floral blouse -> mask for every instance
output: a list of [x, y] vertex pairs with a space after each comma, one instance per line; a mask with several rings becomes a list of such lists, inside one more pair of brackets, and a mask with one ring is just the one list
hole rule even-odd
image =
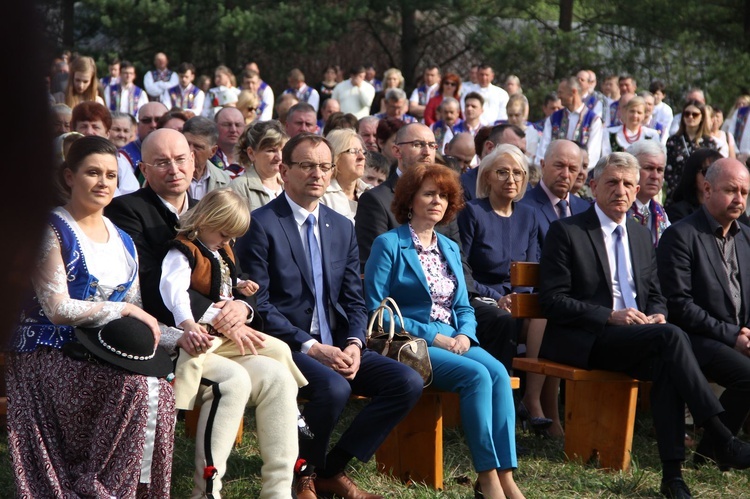
[[667, 203], [671, 202], [674, 191], [678, 185], [688, 159], [696, 149], [703, 148], [718, 149], [716, 142], [711, 137], [705, 136], [698, 139], [698, 144], [690, 140], [686, 134], [681, 135], [675, 134], [668, 139], [666, 144], [667, 152], [667, 162], [665, 174], [665, 186]]
[[457, 278], [452, 272], [445, 258], [439, 250], [436, 235], [433, 231], [432, 241], [428, 247], [423, 246], [413, 228], [409, 225], [412, 238], [429, 287], [432, 302], [430, 320], [451, 324], [453, 300], [457, 286]]

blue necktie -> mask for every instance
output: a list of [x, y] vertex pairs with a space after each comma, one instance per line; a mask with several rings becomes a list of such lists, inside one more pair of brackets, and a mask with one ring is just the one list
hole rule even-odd
[[322, 260], [320, 251], [317, 240], [314, 233], [314, 229], [316, 222], [315, 216], [311, 213], [306, 220], [307, 229], [306, 229], [308, 253], [309, 262], [311, 268], [315, 291], [316, 309], [318, 320], [318, 328], [322, 343], [329, 345], [333, 345], [332, 336], [326, 314], [326, 303], [324, 289], [324, 281]]
[[623, 299], [626, 308], [633, 308], [637, 309], [637, 305], [635, 301], [635, 295], [629, 283], [628, 278], [627, 264], [622, 236], [623, 230], [622, 226], [618, 225], [614, 231], [616, 238], [615, 244], [616, 262], [616, 273], [621, 295]]
[[568, 203], [569, 202], [563, 199], [558, 202], [557, 205], [560, 211], [560, 215], [559, 217], [560, 219], [565, 218], [568, 216], [567, 211]]

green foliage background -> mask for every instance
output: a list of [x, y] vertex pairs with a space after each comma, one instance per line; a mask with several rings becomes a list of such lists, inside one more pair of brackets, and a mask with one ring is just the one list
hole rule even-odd
[[[465, 76], [471, 62], [486, 61], [494, 66], [498, 82], [510, 73], [518, 75], [532, 104], [532, 118], [544, 93], [555, 89], [560, 78], [587, 67], [596, 71], [600, 82], [606, 74], [632, 73], [644, 89], [653, 78], [666, 81], [671, 103], [680, 103], [683, 92], [694, 85], [706, 89], [710, 102], [728, 110], [739, 93], [747, 93], [750, 83], [750, 0], [493, 0], [308, 0], [286, 1], [251, 0], [40, 0], [39, 7], [46, 15], [50, 47], [65, 47], [95, 56], [105, 72], [107, 59], [117, 55], [135, 62], [141, 73], [150, 68], [154, 52], [166, 51], [174, 66], [181, 61], [192, 61], [202, 73], [210, 74], [215, 66], [223, 63], [238, 71], [250, 60], [258, 61], [265, 79], [278, 90], [284, 87], [286, 74], [293, 66], [303, 69], [311, 83], [318, 80], [327, 64], [339, 64], [344, 68], [367, 61], [374, 62], [380, 71], [395, 65], [403, 70], [410, 88], [415, 84], [421, 67], [429, 61]], [[566, 6], [572, 6], [573, 24], [570, 31], [561, 30], [558, 16]], [[71, 35], [65, 36], [65, 23], [72, 23]], [[74, 15], [66, 19], [62, 13], [71, 8]]]

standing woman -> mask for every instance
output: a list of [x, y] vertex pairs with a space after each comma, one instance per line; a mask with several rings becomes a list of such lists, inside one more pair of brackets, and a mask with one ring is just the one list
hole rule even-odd
[[704, 104], [695, 100], [686, 103], [682, 111], [678, 132], [667, 140], [667, 162], [665, 176], [665, 186], [666, 190], [665, 207], [673, 201], [673, 194], [680, 181], [686, 163], [688, 159], [697, 148], [719, 149], [717, 145], [711, 136], [711, 122]]
[[646, 116], [646, 102], [643, 97], [637, 96], [631, 98], [620, 112], [624, 124], [607, 128], [606, 132], [602, 140], [602, 157], [613, 152], [621, 152], [625, 151], [633, 144], [642, 140], [660, 140], [659, 132], [654, 129], [643, 126], [644, 120]]
[[166, 380], [114, 368], [108, 364], [70, 357], [80, 351], [74, 327], [103, 328], [97, 340], [105, 347], [104, 332], [111, 327], [119, 329], [121, 335], [135, 335], [145, 328], [146, 348], [151, 355], [143, 355], [143, 365], [165, 354], [155, 348], [161, 337], [157, 320], [141, 309], [137, 256], [132, 239], [103, 216], [103, 209], [112, 200], [117, 184], [116, 149], [107, 139], [94, 136], [81, 138], [72, 144], [62, 169], [69, 196], [66, 206], [56, 208], [51, 215], [36, 274], [32, 278], [35, 296], [22, 313], [8, 358], [9, 442], [17, 488], [21, 497], [169, 497], [174, 425], [174, 404], [172, 387]]
[[319, 109], [322, 110], [326, 100], [332, 97], [333, 90], [338, 82], [336, 78], [337, 76], [336, 68], [330, 65], [326, 67], [323, 77], [323, 80], [316, 85], [316, 89], [320, 96]]
[[363, 139], [352, 129], [343, 128], [330, 131], [326, 137], [333, 149], [335, 169], [333, 178], [321, 199], [321, 203], [329, 207], [353, 221], [357, 208], [359, 195], [372, 187], [361, 179], [364, 174], [366, 159], [366, 150]]
[[225, 96], [229, 91], [239, 97], [240, 90], [236, 85], [236, 78], [233, 72], [225, 65], [220, 65], [215, 69], [214, 78], [214, 87], [208, 90], [206, 98], [204, 102], [203, 116], [213, 119], [215, 113], [220, 107], [224, 105]]
[[242, 196], [248, 199], [251, 211], [265, 205], [280, 194], [283, 189], [283, 183], [280, 176], [279, 170], [281, 163], [281, 150], [289, 139], [282, 125], [276, 120], [254, 122], [246, 127], [237, 144], [235, 154], [241, 165], [245, 167], [245, 174], [236, 178], [229, 184], [230, 188]]
[[[425, 108], [424, 117], [424, 122], [428, 127], [440, 119], [437, 112], [440, 105], [445, 97], [452, 97], [461, 102], [461, 80], [460, 76], [454, 73], [446, 73], [441, 80], [439, 90], [428, 102]], [[461, 114], [458, 115], [462, 118]]]
[[459, 392], [462, 424], [475, 468], [479, 476], [475, 489], [476, 497], [519, 499], [525, 497], [514, 482], [512, 471], [517, 465], [515, 445], [515, 413], [508, 372], [500, 362], [479, 346], [475, 333], [476, 321], [469, 299], [463, 273], [460, 250], [457, 244], [433, 229], [438, 224], [449, 223], [462, 208], [464, 203], [458, 176], [445, 166], [433, 165], [414, 165], [400, 177], [396, 189], [392, 209], [401, 226], [377, 237], [365, 267], [365, 294], [368, 311], [374, 311], [385, 297], [394, 297], [404, 315], [404, 329], [426, 340], [433, 369], [433, 386], [438, 390]]
[[94, 101], [104, 105], [104, 100], [98, 94], [98, 80], [96, 74], [96, 66], [94, 61], [91, 57], [79, 56], [70, 65], [70, 71], [66, 91], [54, 94], [55, 102], [65, 104], [72, 109], [79, 103], [87, 101]]

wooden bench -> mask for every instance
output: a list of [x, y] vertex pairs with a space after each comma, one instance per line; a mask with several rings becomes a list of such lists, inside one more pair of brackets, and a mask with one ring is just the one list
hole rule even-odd
[[[595, 464], [599, 467], [627, 471], [630, 464], [638, 388], [639, 381], [621, 373], [599, 370], [588, 370], [542, 359], [524, 358], [514, 358], [513, 369], [565, 379], [565, 453], [567, 458]], [[537, 294], [513, 294], [510, 313], [516, 318], [540, 318], [541, 312]], [[512, 286], [535, 287], [539, 284], [538, 263], [512, 262], [511, 267], [511, 282]]]
[[[443, 431], [448, 418], [452, 424], [460, 424], [458, 409], [459, 399], [456, 393], [439, 391], [429, 387], [423, 393], [419, 401], [409, 414], [396, 426], [376, 452], [376, 460], [379, 472], [391, 474], [405, 482], [423, 483], [436, 490], [443, 489]], [[516, 390], [520, 383], [518, 378], [511, 377], [511, 387]]]

